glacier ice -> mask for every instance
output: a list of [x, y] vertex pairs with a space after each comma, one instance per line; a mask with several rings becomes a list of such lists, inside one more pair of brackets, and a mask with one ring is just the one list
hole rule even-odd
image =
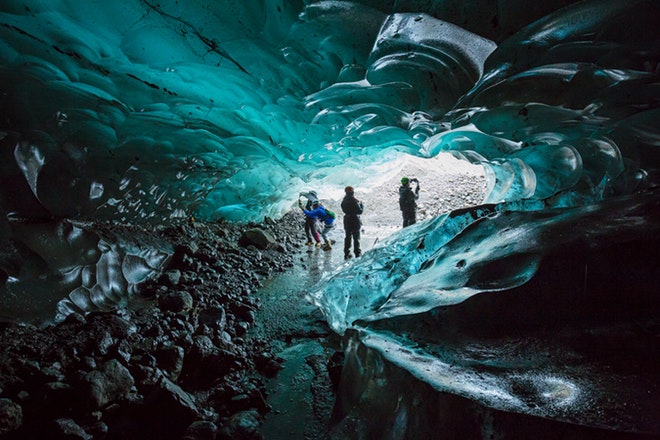
[[[401, 437], [416, 427], [412, 394], [395, 396], [396, 387], [369, 389], [368, 375], [385, 370], [394, 377], [411, 375], [437, 389], [499, 409], [632, 432], [659, 433], [658, 422], [648, 414], [658, 407], [658, 397], [638, 394], [657, 386], [657, 378], [642, 369], [630, 372], [616, 363], [605, 340], [623, 338], [622, 352], [637, 360], [657, 309], [657, 272], [652, 251], [658, 242], [658, 80], [660, 73], [660, 5], [654, 0], [605, 0], [528, 2], [475, 0], [414, 2], [249, 0], [244, 2], [121, 1], [7, 0], [0, 7], [0, 247], [2, 318], [30, 320], [56, 310], [62, 316], [72, 311], [110, 308], [122, 303], [167, 262], [172, 249], [134, 237], [99, 236], [88, 232], [85, 222], [104, 221], [156, 225], [194, 218], [245, 222], [285, 213], [309, 184], [323, 184], [331, 193], [357, 181], [370, 182], [371, 164], [385, 161], [396, 153], [431, 158], [443, 152], [484, 167], [488, 182], [486, 204], [442, 215], [394, 234], [354, 264], [328, 275], [311, 295], [336, 331], [346, 334], [349, 359], [344, 380], [360, 385], [339, 400], [345, 409], [360, 399], [366, 408], [381, 395], [402, 400], [393, 423]], [[366, 424], [365, 436], [383, 428]]]

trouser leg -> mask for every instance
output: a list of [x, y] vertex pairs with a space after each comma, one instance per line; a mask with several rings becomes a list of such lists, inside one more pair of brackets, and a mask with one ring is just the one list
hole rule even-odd
[[414, 212], [402, 212], [403, 220], [403, 227], [407, 227], [408, 226], [416, 223], [416, 213]]
[[331, 245], [330, 238], [329, 240], [328, 234], [333, 228], [334, 225], [325, 225], [322, 230], [321, 235], [325, 243], [329, 246]]

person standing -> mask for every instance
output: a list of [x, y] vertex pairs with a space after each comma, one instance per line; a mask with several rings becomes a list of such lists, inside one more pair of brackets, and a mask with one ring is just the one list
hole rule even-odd
[[[309, 246], [315, 243], [317, 247], [321, 247], [321, 241], [318, 230], [317, 226], [318, 220], [305, 215], [305, 223], [304, 230], [307, 238], [307, 242], [305, 244]], [[300, 199], [300, 196], [306, 197], [307, 201], [304, 209], [311, 211], [313, 208], [313, 203], [319, 201], [317, 193], [313, 190], [307, 192], [302, 192], [298, 195]], [[301, 204], [299, 198], [299, 205]]]
[[353, 250], [355, 257], [361, 256], [360, 241], [360, 230], [362, 225], [360, 216], [363, 212], [364, 208], [363, 203], [354, 197], [354, 188], [348, 185], [345, 189], [345, 196], [341, 203], [341, 207], [344, 214], [344, 228], [345, 232], [344, 249], [345, 260], [351, 258], [351, 244], [353, 244]]
[[[403, 228], [416, 223], [417, 199], [418, 201], [420, 187], [418, 179], [410, 179], [404, 176], [401, 180], [401, 185], [399, 189], [399, 204], [403, 219]], [[411, 186], [412, 182], [416, 183], [416, 188], [413, 190]]]

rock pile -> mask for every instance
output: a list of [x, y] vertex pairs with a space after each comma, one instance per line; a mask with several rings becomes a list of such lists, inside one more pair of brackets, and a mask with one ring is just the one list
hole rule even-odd
[[[102, 439], [157, 438], [218, 439], [259, 438], [259, 422], [267, 410], [264, 382], [278, 371], [280, 364], [266, 339], [247, 339], [246, 332], [253, 325], [259, 301], [253, 294], [265, 278], [291, 267], [302, 227], [300, 216], [288, 215], [277, 222], [267, 219], [260, 224], [246, 225], [190, 223], [171, 228], [157, 229], [149, 232], [171, 241], [175, 251], [170, 263], [160, 278], [143, 286], [140, 305], [112, 311], [69, 315], [63, 322], [39, 328], [31, 325], [4, 323], [0, 335], [0, 434], [5, 438], [61, 438]], [[112, 228], [116, 235], [122, 226], [97, 224], [97, 228]]]

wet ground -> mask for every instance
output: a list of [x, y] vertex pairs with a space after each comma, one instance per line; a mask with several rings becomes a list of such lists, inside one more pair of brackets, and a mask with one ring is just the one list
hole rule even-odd
[[[284, 360], [283, 368], [276, 377], [269, 382], [267, 402], [271, 408], [264, 421], [262, 431], [266, 440], [319, 439], [326, 438], [335, 397], [332, 390], [332, 382], [328, 368], [332, 363], [332, 357], [341, 352], [341, 342], [339, 336], [331, 332], [320, 310], [306, 299], [306, 295], [322, 278], [345, 264], [351, 264], [354, 260], [344, 260], [342, 231], [335, 231], [335, 246], [330, 252], [319, 248], [304, 246], [295, 260], [293, 269], [273, 279], [260, 289], [261, 306], [256, 321], [263, 323], [263, 327], [254, 329], [258, 332], [264, 332], [279, 345], [274, 351]], [[364, 252], [371, 248], [376, 238], [366, 233], [362, 240]]]

